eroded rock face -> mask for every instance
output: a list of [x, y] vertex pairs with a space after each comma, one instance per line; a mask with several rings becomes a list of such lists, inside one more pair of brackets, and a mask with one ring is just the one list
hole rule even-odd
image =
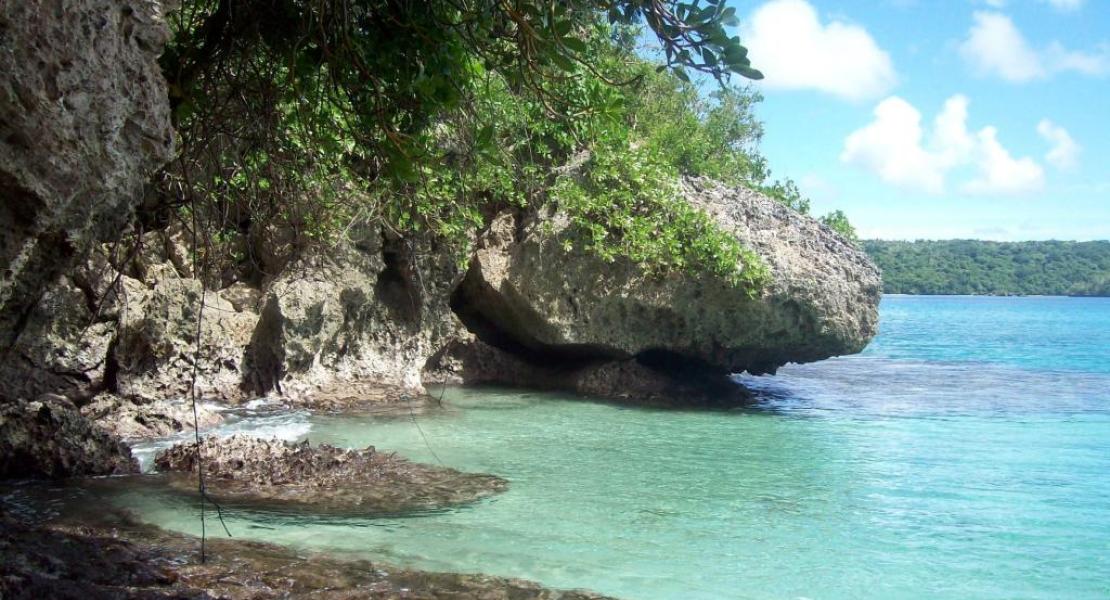
[[95, 242], [118, 233], [128, 221], [150, 175], [171, 157], [173, 135], [165, 83], [156, 61], [168, 36], [159, 2], [148, 0], [23, 0], [0, 3], [0, 149], [0, 267], [0, 349], [7, 349], [21, 332], [28, 311], [33, 310], [44, 290]]
[[450, 291], [461, 276], [452, 254], [423, 241], [402, 242], [371, 228], [357, 231], [353, 239], [335, 248], [297, 261], [270, 283], [262, 303], [260, 320], [246, 355], [245, 385], [256, 394], [279, 393], [293, 397], [309, 395], [345, 382], [365, 381], [422, 391], [421, 369], [450, 337], [466, 333], [449, 306]]
[[110, 359], [116, 325], [92, 296], [82, 268], [86, 254], [99, 241], [114, 239], [129, 222], [149, 176], [172, 157], [173, 137], [166, 86], [157, 62], [169, 34], [157, 0], [19, 0], [0, 4], [0, 183], [0, 477], [55, 477], [128, 472], [138, 468], [126, 447], [90, 423], [65, 397], [82, 403], [111, 383]]
[[725, 189], [703, 181], [687, 182], [688, 201], [714, 215], [720, 224], [762, 255], [774, 272], [774, 283], [754, 300], [710, 277], [647, 278], [634, 264], [607, 264], [587, 255], [564, 252], [554, 240], [564, 226], [555, 218], [499, 218], [481, 241], [469, 273], [460, 272], [454, 254], [429, 240], [397, 238], [370, 225], [355, 229], [345, 243], [283, 265], [258, 287], [238, 283], [221, 290], [203, 290], [191, 266], [183, 231], [146, 232], [158, 238], [127, 266], [102, 249], [85, 262], [87, 248], [124, 230], [149, 175], [171, 157], [172, 139], [165, 85], [155, 62], [167, 37], [159, 2], [147, 0], [30, 0], [0, 5], [0, 198], [0, 263], [5, 269], [0, 280], [0, 400], [26, 400], [47, 393], [63, 394], [82, 407], [104, 392], [118, 400], [85, 410], [121, 435], [161, 433], [182, 423], [172, 405], [153, 409], [156, 401], [185, 403], [195, 373], [199, 397], [234, 402], [261, 395], [344, 397], [341, 388], [351, 382], [370, 382], [420, 392], [426, 367], [448, 372], [452, 351], [476, 335], [504, 356], [456, 352], [461, 381], [494, 381], [561, 388], [609, 397], [691, 395], [658, 373], [670, 369], [718, 377], [729, 371], [767, 372], [788, 361], [807, 361], [860, 350], [875, 332], [878, 274], [866, 258], [822, 226], [750, 191]]
[[[168, 436], [183, 431], [191, 431], [194, 427], [194, 416], [191, 403], [182, 399], [164, 399], [126, 398], [107, 392], [98, 395], [90, 402], [80, 408], [80, 412], [103, 430], [122, 439], [129, 440]], [[196, 423], [202, 431], [223, 422], [223, 416], [208, 403], [197, 403]]]
[[241, 384], [244, 352], [251, 340], [259, 319], [258, 313], [248, 310], [238, 310], [217, 291], [203, 290], [200, 280], [181, 277], [171, 268], [165, 266], [152, 277], [153, 288], [135, 281], [127, 286], [125, 310], [121, 311], [113, 353], [117, 369], [115, 386], [118, 393], [126, 396], [153, 399], [188, 399], [195, 369], [198, 398], [238, 401], [244, 395]]
[[878, 270], [865, 254], [813, 219], [798, 214], [752, 190], [726, 188], [704, 180], [685, 181], [686, 200], [714, 217], [719, 225], [762, 257], [772, 271], [772, 282], [754, 299], [713, 276], [676, 275], [653, 279], [628, 262], [610, 264], [580, 252], [565, 252], [557, 241], [567, 225], [555, 215], [516, 224], [510, 215], [499, 216], [482, 242], [454, 301], [461, 317], [485, 342], [537, 362], [580, 363], [584, 366], [634, 358], [651, 367], [761, 373], [772, 372], [786, 362], [807, 362], [861, 351], [876, 332], [881, 283]]
[[[203, 462], [209, 495], [221, 500], [306, 507], [313, 510], [368, 513], [393, 512], [454, 505], [473, 501], [507, 489], [507, 482], [495, 476], [463, 473], [447, 468], [410, 462], [391, 453], [378, 452], [373, 446], [358, 450], [346, 450], [323, 444], [313, 447], [307, 442], [295, 443], [278, 440], [265, 440], [241, 435], [227, 438], [206, 438], [202, 444]], [[156, 456], [155, 465], [159, 471], [195, 473], [198, 467], [195, 443], [175, 445]], [[197, 482], [192, 478], [175, 478], [172, 483], [184, 490], [194, 490]]]
[[74, 277], [66, 274], [46, 288], [25, 319], [22, 333], [12, 346], [8, 347], [4, 360], [0, 360], [0, 397], [17, 398], [35, 398], [44, 393], [60, 394], [77, 401], [89, 398], [105, 386], [108, 359], [115, 329], [114, 324], [95, 319], [88, 298], [74, 282]]
[[91, 423], [67, 400], [58, 396], [46, 395], [33, 402], [0, 404], [0, 479], [23, 478], [57, 478], [85, 475], [106, 475], [138, 472], [139, 466], [126, 445]]
[[[198, 400], [233, 404], [261, 396], [283, 396], [291, 404], [316, 410], [349, 412], [424, 402], [421, 372], [430, 357], [452, 339], [466, 332], [449, 307], [450, 290], [462, 275], [451, 253], [423, 245], [395, 248], [381, 232], [367, 227], [335, 248], [310, 254], [279, 273], [261, 289], [238, 282], [219, 290], [205, 289], [178, 257], [187, 251], [187, 241], [172, 231], [148, 232], [140, 258], [126, 261], [111, 257], [111, 246], [98, 247], [86, 261], [46, 287], [41, 299], [24, 320], [24, 333], [8, 351], [12, 359], [0, 362], [0, 398], [33, 398], [44, 393], [64, 394], [105, 429], [128, 438], [157, 436], [191, 427], [190, 388], [195, 374]], [[212, 421], [202, 414], [202, 428]]]

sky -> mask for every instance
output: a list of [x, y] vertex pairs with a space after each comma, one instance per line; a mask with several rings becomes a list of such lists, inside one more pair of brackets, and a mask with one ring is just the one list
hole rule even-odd
[[764, 72], [766, 79], [753, 85], [766, 97], [756, 112], [767, 128], [761, 147], [775, 178], [791, 177], [812, 200], [814, 214], [843, 209], [863, 238], [908, 239], [1081, 240], [1110, 239], [1110, 0], [772, 0], [760, 2], [729, 0], [743, 20], [738, 30], [754, 67]]

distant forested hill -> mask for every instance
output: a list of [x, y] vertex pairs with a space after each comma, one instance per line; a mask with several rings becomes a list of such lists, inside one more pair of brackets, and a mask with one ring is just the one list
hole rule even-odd
[[919, 241], [914, 242], [866, 240], [861, 243], [883, 271], [884, 291], [888, 293], [923, 294], [1065, 295], [1110, 296], [1110, 241], [1078, 242], [1057, 241], [997, 242], [969, 240]]

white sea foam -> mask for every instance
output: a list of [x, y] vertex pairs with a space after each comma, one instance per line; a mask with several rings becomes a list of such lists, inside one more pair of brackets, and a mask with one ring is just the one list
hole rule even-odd
[[249, 401], [241, 407], [247, 410], [261, 410], [276, 407], [282, 405], [282, 400], [275, 398], [262, 397]]
[[[201, 434], [207, 436], [228, 437], [239, 434], [268, 439], [273, 438], [289, 441], [296, 441], [308, 435], [312, 426], [309, 420], [309, 413], [304, 411], [285, 413], [247, 414], [239, 415], [233, 414], [222, 424]], [[160, 451], [181, 442], [190, 441], [195, 437], [192, 431], [184, 431], [167, 437], [137, 442], [131, 445], [133, 455], [139, 460], [142, 471], [147, 472], [152, 469], [154, 456]]]

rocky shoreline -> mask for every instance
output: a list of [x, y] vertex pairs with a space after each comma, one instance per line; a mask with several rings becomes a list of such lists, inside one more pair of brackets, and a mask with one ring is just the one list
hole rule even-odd
[[589, 592], [552, 590], [525, 580], [471, 574], [430, 572], [400, 568], [379, 562], [338, 560], [324, 555], [301, 553], [271, 544], [223, 538], [206, 540], [204, 562], [200, 557], [200, 539], [137, 522], [125, 513], [101, 510], [39, 524], [25, 523], [5, 514], [0, 516], [0, 597], [11, 600], [37, 600], [43, 598], [83, 600], [120, 599], [256, 600], [301, 597], [337, 600], [361, 598], [426, 600], [476, 598], [487, 600], [603, 600], [607, 597]]
[[[729, 374], [774, 372], [781, 365], [859, 352], [876, 333], [881, 283], [878, 270], [863, 252], [822, 224], [755, 192], [692, 177], [678, 182], [684, 199], [766, 264], [770, 282], [762, 289], [740, 289], [718, 274], [655, 273], [629, 260], [605, 260], [574, 247], [568, 217], [552, 207], [491, 207], [482, 229], [471, 232], [465, 261], [438, 239], [414, 232], [403, 238], [374, 220], [355, 220], [334, 244], [286, 248], [287, 231], [271, 231], [249, 250], [252, 261], [212, 273], [196, 267], [203, 236], [151, 206], [155, 176], [175, 155], [169, 91], [158, 62], [171, 33], [160, 0], [73, 0], [62, 6], [30, 0], [0, 3], [0, 198], [0, 479], [132, 474], [139, 468], [124, 440], [178, 435], [193, 428], [195, 399], [199, 429], [223, 419], [208, 403], [239, 406], [259, 398], [278, 399], [289, 409], [339, 413], [413, 412], [431, 404], [423, 386], [434, 382], [503, 384], [558, 389], [635, 404], [679, 406], [732, 406], [747, 399]], [[282, 597], [310, 592], [314, 597], [511, 598], [597, 598], [496, 578], [392, 570], [380, 576], [370, 563], [345, 563], [237, 541], [212, 542], [212, 561], [198, 566], [192, 540], [122, 520], [109, 524], [85, 514], [87, 521], [42, 527], [2, 519], [0, 596], [6, 597]], [[215, 442], [205, 467], [213, 494], [235, 501], [274, 502], [317, 510], [391, 511], [469, 502], [504, 489], [501, 478], [417, 465], [371, 448], [357, 450], [235, 439]], [[192, 450], [184, 445], [163, 455], [160, 467], [184, 472], [166, 477], [191, 490]]]

